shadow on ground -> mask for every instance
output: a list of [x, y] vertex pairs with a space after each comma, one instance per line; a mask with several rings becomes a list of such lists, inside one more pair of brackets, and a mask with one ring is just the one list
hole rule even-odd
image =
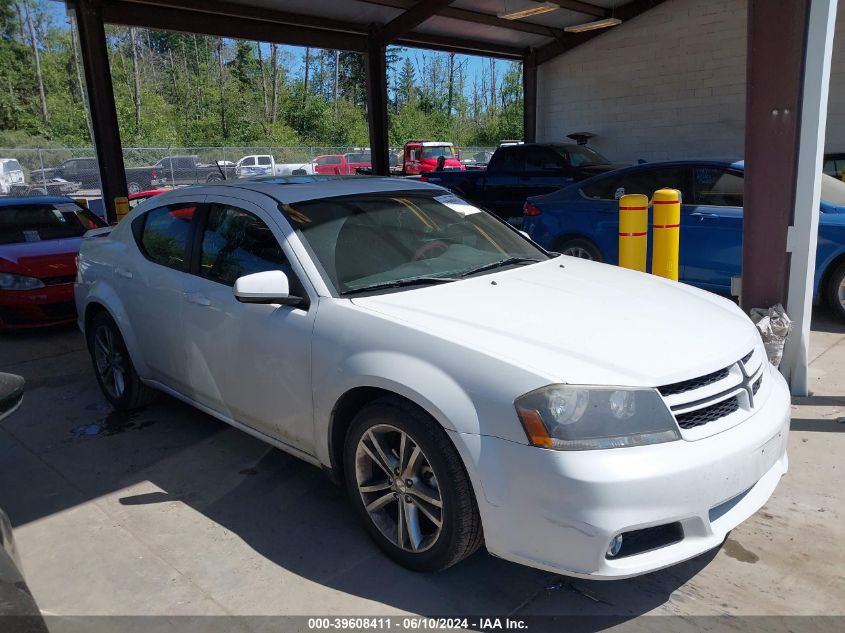
[[[18, 371], [30, 380], [30, 389], [19, 412], [0, 427], [0, 503], [17, 527], [149, 481], [160, 491], [121, 495], [112, 505], [125, 525], [140, 518], [138, 513], [168, 504], [185, 504], [236, 535], [262, 558], [314, 583], [402, 610], [427, 615], [532, 614], [532, 603], [541, 596], [547, 613], [551, 602], [555, 613], [615, 616], [621, 621], [654, 610], [711, 561], [716, 551], [648, 576], [611, 583], [567, 579], [497, 559], [482, 551], [458, 565], [438, 574], [415, 574], [395, 565], [374, 547], [346, 501], [343, 490], [330, 483], [320, 470], [283, 453], [180, 402], [164, 396], [145, 410], [126, 415], [113, 413], [99, 393], [78, 333], [67, 329], [47, 336], [29, 335], [17, 342], [33, 350], [30, 359], [21, 358], [20, 349], [8, 356], [0, 353], [0, 370]], [[173, 536], [169, 547], [188, 548], [195, 537], [188, 524]], [[238, 582], [248, 586], [251, 577], [239, 568]], [[225, 556], [224, 550], [202, 552], [204, 557]], [[0, 338], [0, 350], [7, 350], [11, 340]], [[146, 523], [156, 531], [155, 517]]]

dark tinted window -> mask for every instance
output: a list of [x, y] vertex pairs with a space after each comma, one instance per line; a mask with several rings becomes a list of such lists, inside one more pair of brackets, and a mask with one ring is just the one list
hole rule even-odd
[[227, 205], [215, 204], [210, 207], [208, 221], [203, 234], [200, 269], [200, 273], [203, 277], [229, 285], [233, 285], [236, 279], [244, 275], [271, 270], [281, 270], [287, 274], [293, 287], [293, 275], [287, 260], [278, 242], [267, 225], [259, 218], [243, 210]]
[[678, 167], [656, 167], [648, 169], [640, 169], [621, 174], [617, 178], [613, 197], [617, 199], [622, 195], [631, 194], [643, 194], [651, 198], [656, 190], [663, 188], [679, 189], [685, 202], [686, 195], [685, 169]]
[[495, 170], [513, 172], [520, 172], [525, 171], [525, 162], [524, 153], [521, 147], [515, 147], [511, 148], [503, 148], [496, 151], [491, 161], [491, 167]]
[[581, 192], [585, 197], [592, 199], [598, 199], [611, 200], [615, 199], [615, 194], [619, 177], [615, 175], [597, 179], [591, 182], [586, 184], [582, 187]]
[[564, 158], [556, 152], [544, 147], [528, 147], [524, 149], [525, 163], [525, 169], [529, 171], [558, 171], [564, 169], [566, 165]]
[[93, 214], [71, 202], [66, 203], [8, 206], [0, 207], [0, 244], [33, 242], [82, 236], [86, 231], [105, 226], [103, 222]]
[[257, 160], [259, 165], [271, 165], [271, 158], [268, 156], [259, 156]]
[[743, 207], [743, 177], [737, 172], [718, 167], [702, 167], [694, 168], [694, 180], [695, 200], [696, 204], [716, 206]]
[[194, 204], [173, 205], [152, 210], [139, 218], [143, 220], [140, 239], [141, 246], [144, 253], [148, 258], [157, 263], [181, 270], [187, 270], [187, 259], [186, 250], [192, 221], [196, 208]]

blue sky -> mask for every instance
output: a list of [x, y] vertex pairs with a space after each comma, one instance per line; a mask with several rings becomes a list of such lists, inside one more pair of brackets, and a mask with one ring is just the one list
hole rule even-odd
[[[458, 55], [455, 63], [462, 64], [465, 70], [466, 85], [465, 91], [469, 96], [475, 77], [481, 78], [485, 64], [488, 58], [478, 56]], [[67, 28], [66, 8], [64, 3], [48, 1], [42, 4], [47, 4], [47, 9], [53, 20], [55, 26], [59, 28]], [[409, 49], [400, 51], [400, 57], [409, 57], [417, 70], [417, 76], [419, 80], [419, 68], [422, 62], [422, 56], [441, 56], [445, 58], [447, 54], [434, 51], [424, 51], [420, 49]], [[291, 72], [295, 75], [303, 75], [304, 48], [292, 46], [282, 46], [283, 50], [289, 53], [292, 60]], [[503, 60], [497, 62], [497, 71], [498, 83], [500, 83], [503, 75], [508, 66], [509, 62]], [[263, 49], [269, 56], [269, 45], [263, 45]]]

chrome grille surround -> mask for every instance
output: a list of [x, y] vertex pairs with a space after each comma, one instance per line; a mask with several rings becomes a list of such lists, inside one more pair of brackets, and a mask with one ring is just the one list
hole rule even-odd
[[758, 345], [747, 354], [729, 366], [702, 376], [662, 386], [657, 389], [677, 421], [684, 439], [696, 440], [728, 428], [744, 420], [755, 408], [755, 399], [764, 382], [765, 354], [762, 345]]

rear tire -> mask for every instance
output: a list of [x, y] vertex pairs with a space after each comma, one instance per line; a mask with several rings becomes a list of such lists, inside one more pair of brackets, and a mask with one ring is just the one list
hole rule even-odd
[[601, 253], [596, 245], [590, 240], [583, 238], [564, 238], [556, 248], [556, 251], [564, 255], [600, 262], [604, 261], [603, 260]]
[[97, 380], [103, 394], [116, 410], [127, 411], [146, 405], [155, 398], [156, 391], [142, 383], [135, 369], [117, 324], [107, 312], [102, 311], [93, 317], [88, 329], [88, 346]]
[[830, 308], [838, 318], [845, 320], [845, 262], [841, 262], [831, 273], [828, 277], [825, 289], [824, 290], [825, 298]]
[[482, 527], [473, 491], [461, 458], [448, 436], [435, 420], [413, 405], [398, 398], [386, 397], [367, 405], [356, 415], [348, 431], [344, 447], [344, 475], [349, 498], [374, 542], [394, 561], [411, 570], [428, 572], [443, 570], [475, 552], [483, 542]]
[[133, 181], [128, 184], [128, 194], [135, 194], [140, 193], [143, 189], [140, 183]]

